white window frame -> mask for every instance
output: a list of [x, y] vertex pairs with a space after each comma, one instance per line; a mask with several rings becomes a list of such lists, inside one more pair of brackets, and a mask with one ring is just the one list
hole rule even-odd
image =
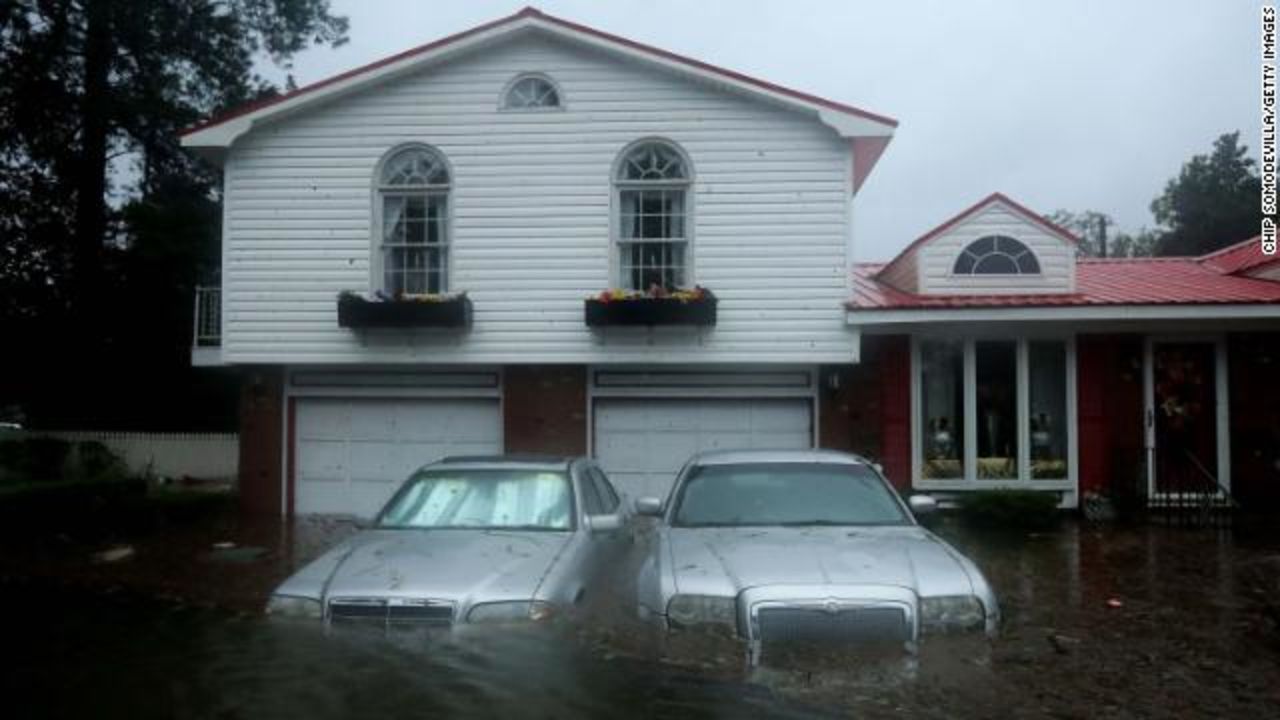
[[[567, 102], [561, 85], [544, 72], [525, 72], [517, 75], [508, 81], [504, 86], [498, 100], [498, 111], [503, 112], [526, 113], [553, 112], [561, 112], [566, 110]], [[544, 81], [553, 88], [557, 98], [557, 104], [552, 106], [513, 106], [508, 104], [508, 97], [518, 83], [532, 79]]]
[[[948, 276], [955, 278], [997, 278], [1042, 277], [1044, 273], [1044, 267], [1039, 256], [1028, 242], [1010, 235], [998, 233], [987, 233], [965, 243], [958, 253], [951, 259], [947, 272]], [[959, 273], [955, 272], [955, 267], [960, 258], [967, 253], [973, 245], [989, 237], [994, 238], [1006, 238], [1021, 244], [1034, 259], [1038, 268], [1036, 272], [1023, 272], [1019, 271], [1014, 273]], [[997, 254], [1007, 254], [996, 250]], [[979, 260], [975, 260], [975, 269]]]
[[[395, 146], [382, 155], [374, 169], [371, 193], [372, 217], [371, 257], [369, 282], [372, 290], [386, 290], [384, 240], [384, 198], [388, 196], [445, 196], [444, 241], [435, 245], [443, 250], [443, 274], [440, 293], [451, 292], [454, 272], [453, 234], [454, 230], [454, 193], [456, 182], [454, 170], [446, 155], [436, 147], [423, 143], [408, 143]], [[448, 182], [442, 185], [408, 186], [383, 185], [383, 174], [389, 160], [402, 152], [415, 149], [430, 152], [443, 165], [448, 176]]]
[[[1067, 504], [1074, 505], [1078, 498], [1079, 479], [1076, 350], [1074, 336], [1061, 334], [989, 335], [946, 336], [948, 335], [913, 335], [911, 341], [911, 420], [912, 486], [918, 490], [952, 491], [995, 489], [1027, 489], [1073, 493]], [[964, 435], [963, 477], [955, 479], [922, 478], [922, 374], [921, 344], [932, 340], [959, 340], [963, 343], [964, 371], [963, 377]], [[1017, 420], [1018, 430], [1018, 477], [1006, 479], [978, 479], [977, 471], [976, 343], [986, 341], [1011, 341], [1016, 343]], [[1060, 480], [1032, 479], [1030, 463], [1030, 374], [1028, 346], [1035, 342], [1060, 342], [1064, 344], [1066, 371], [1066, 428], [1068, 477]]]
[[[694, 167], [687, 152], [679, 144], [662, 137], [647, 137], [629, 143], [617, 155], [610, 172], [611, 192], [610, 231], [610, 287], [629, 288], [628, 279], [624, 277], [623, 247], [640, 242], [680, 244], [684, 246], [683, 281], [682, 288], [693, 288], [696, 284], [694, 253], [694, 219], [695, 215], [694, 190], [695, 180]], [[622, 191], [640, 189], [662, 190], [667, 189], [682, 189], [684, 193], [684, 239], [657, 239], [623, 240], [621, 236]], [[618, 178], [623, 163], [634, 150], [651, 143], [663, 145], [680, 156], [685, 172], [685, 179], [676, 181], [623, 181]], [[647, 288], [630, 288], [643, 291]]]

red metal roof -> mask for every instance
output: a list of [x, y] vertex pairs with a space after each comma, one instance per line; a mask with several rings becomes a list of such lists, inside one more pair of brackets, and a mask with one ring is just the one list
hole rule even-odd
[[590, 35], [666, 60], [672, 61], [809, 103], [895, 127], [899, 121], [889, 117], [772, 83], [731, 70], [543, 13], [535, 7], [525, 7], [516, 13], [434, 41], [319, 81], [278, 96], [247, 104], [184, 130], [179, 134], [184, 136], [315, 91], [338, 82], [349, 79], [399, 61], [442, 48], [476, 34], [527, 18], [533, 18], [570, 30]]
[[1259, 235], [1255, 237], [1202, 256], [1197, 259], [1202, 264], [1219, 272], [1229, 274], [1237, 274], [1244, 273], [1254, 268], [1276, 262], [1280, 262], [1280, 254], [1264, 255]]
[[905, 292], [877, 280], [876, 276], [883, 268], [884, 264], [860, 264], [855, 267], [852, 298], [847, 303], [849, 310], [944, 309], [993, 307], [1027, 307], [1196, 304], [1280, 303], [1280, 282], [1243, 277], [1219, 271], [1207, 261], [1213, 256], [1169, 258], [1079, 259], [1076, 270], [1076, 293], [1004, 295], [924, 295]]

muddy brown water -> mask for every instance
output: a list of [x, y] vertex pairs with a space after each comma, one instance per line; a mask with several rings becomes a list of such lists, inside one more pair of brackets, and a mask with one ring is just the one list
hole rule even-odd
[[[975, 559], [997, 588], [1005, 617], [1000, 639], [927, 638], [918, 660], [829, 657], [805, 667], [747, 671], [729, 641], [695, 638], [661, 655], [621, 615], [612, 622], [534, 630], [440, 634], [320, 633], [305, 624], [269, 621], [258, 612], [269, 589], [293, 569], [354, 530], [336, 521], [249, 522], [227, 514], [161, 532], [86, 544], [62, 536], [5, 543], [0, 552], [0, 604], [7, 618], [0, 689], [4, 717], [665, 717], [1178, 718], [1280, 718], [1280, 528], [1265, 526], [1223, 532], [1154, 527], [1097, 527], [1068, 523], [1042, 534], [976, 532], [946, 521], [935, 529]], [[135, 553], [116, 563], [94, 562], [92, 552], [126, 543]]]

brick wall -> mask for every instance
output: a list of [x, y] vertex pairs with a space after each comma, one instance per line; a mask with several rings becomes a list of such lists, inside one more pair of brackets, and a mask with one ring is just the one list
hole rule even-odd
[[504, 372], [504, 397], [503, 401], [505, 450], [509, 453], [529, 453], [575, 455], [586, 454], [587, 425], [586, 414], [587, 380], [586, 367], [579, 365], [551, 365], [547, 366], [508, 366]]
[[[881, 464], [890, 480], [899, 487], [907, 487], [910, 470], [910, 407], [909, 342], [907, 336], [863, 336], [860, 363], [824, 367], [820, 378], [819, 403], [820, 447], [854, 452]], [[832, 387], [832, 377], [836, 378], [837, 387]]]
[[283, 411], [283, 371], [277, 367], [247, 368], [242, 378], [239, 402], [240, 429], [239, 460], [239, 495], [242, 511], [253, 514], [279, 514], [281, 510], [280, 481], [284, 448], [282, 433]]

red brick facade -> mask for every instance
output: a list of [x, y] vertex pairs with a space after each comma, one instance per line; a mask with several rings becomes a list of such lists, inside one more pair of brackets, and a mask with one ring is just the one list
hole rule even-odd
[[244, 372], [240, 391], [239, 496], [242, 510], [251, 514], [281, 514], [281, 477], [283, 454], [283, 372], [277, 367], [249, 368]]
[[553, 365], [549, 366], [509, 366], [505, 369], [503, 411], [505, 451], [509, 453], [528, 453], [574, 455], [586, 455], [587, 423], [586, 407], [587, 389], [587, 369], [580, 365]]
[[1228, 336], [1229, 415], [1230, 419], [1232, 493], [1246, 509], [1273, 509], [1280, 504], [1280, 376], [1280, 333], [1255, 333]]
[[820, 376], [819, 403], [819, 447], [851, 451], [880, 463], [889, 479], [900, 488], [908, 488], [910, 475], [910, 356], [908, 336], [867, 336], [862, 338], [861, 359], [858, 364], [824, 367]]

